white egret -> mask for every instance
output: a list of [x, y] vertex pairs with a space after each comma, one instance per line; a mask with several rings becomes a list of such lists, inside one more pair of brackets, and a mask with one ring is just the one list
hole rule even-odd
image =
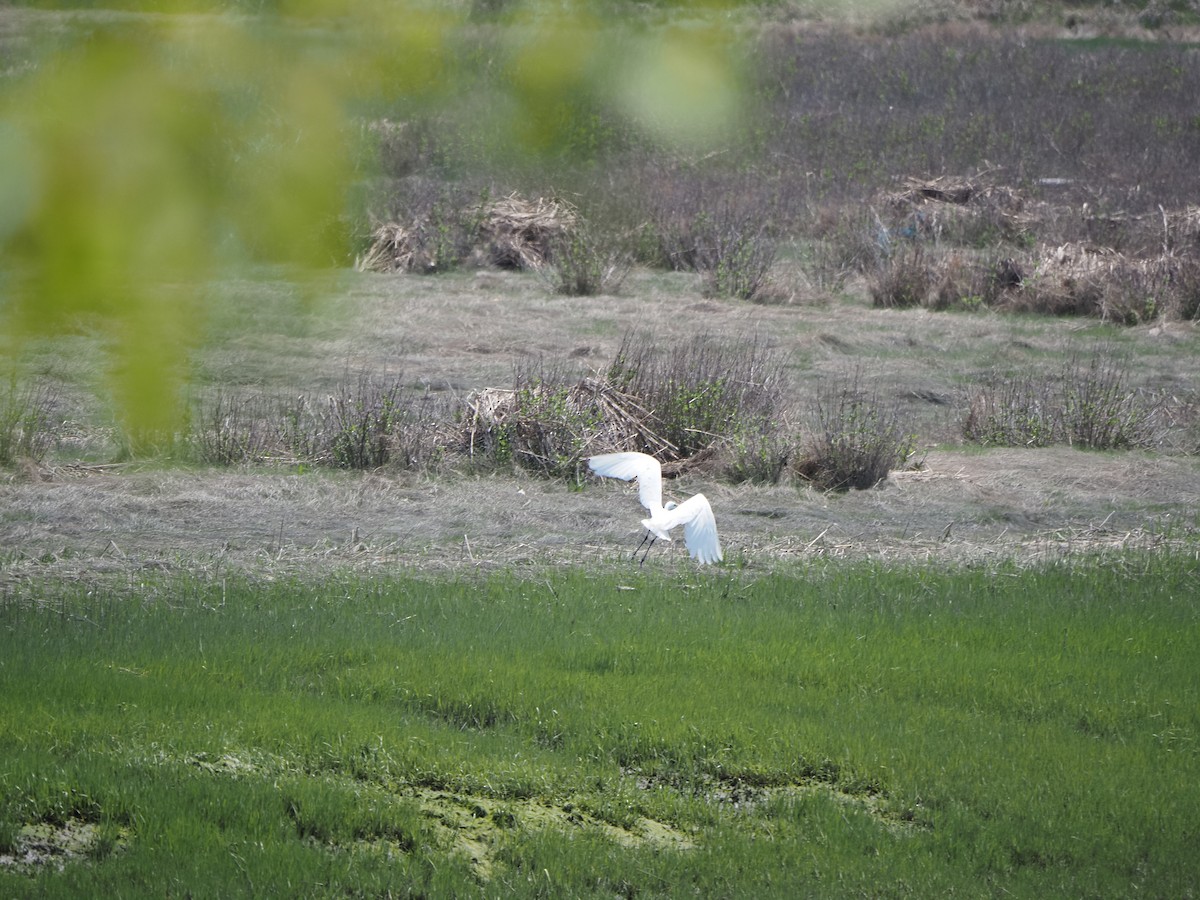
[[650, 513], [650, 517], [640, 522], [648, 531], [641, 544], [651, 543], [642, 557], [642, 562], [656, 539], [671, 541], [670, 531], [677, 526], [683, 525], [685, 545], [692, 557], [702, 564], [716, 563], [722, 560], [723, 555], [711, 506], [703, 494], [697, 494], [680, 504], [669, 502], [664, 506], [662, 502], [662, 478], [661, 465], [654, 457], [638, 452], [624, 452], [593, 456], [588, 459], [590, 470], [599, 476], [616, 478], [627, 481], [637, 478], [640, 502]]

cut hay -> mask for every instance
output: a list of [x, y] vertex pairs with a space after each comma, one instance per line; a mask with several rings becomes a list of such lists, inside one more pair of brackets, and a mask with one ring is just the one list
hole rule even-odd
[[428, 265], [428, 261], [424, 259], [420, 244], [412, 231], [397, 223], [384, 223], [373, 230], [370, 248], [356, 260], [355, 268], [360, 271], [385, 272], [409, 272]]
[[885, 194], [885, 202], [893, 210], [906, 211], [912, 208], [936, 203], [963, 206], [970, 205], [995, 207], [1014, 214], [1021, 211], [1024, 206], [1024, 198], [1016, 190], [991, 183], [986, 179], [986, 172], [972, 178], [953, 176], [943, 176], [931, 179], [905, 178], [901, 189]]
[[1120, 324], [1132, 325], [1169, 315], [1179, 302], [1178, 293], [1187, 283], [1188, 265], [1176, 256], [1162, 255], [1149, 258], [1135, 258], [1104, 247], [1077, 242], [1042, 249], [1032, 274], [1017, 291], [1006, 292], [1004, 306], [1011, 311], [1067, 315], [1091, 316]]
[[463, 208], [448, 217], [435, 218], [432, 214], [411, 223], [387, 222], [372, 230], [370, 247], [355, 261], [359, 271], [428, 273], [454, 268], [469, 260], [477, 265], [511, 269], [537, 270], [547, 262], [553, 245], [576, 226], [577, 217], [573, 208], [560, 201], [543, 198], [527, 200], [514, 193], [498, 201]]
[[930, 179], [904, 178], [902, 188], [882, 194], [876, 202], [885, 212], [885, 228], [888, 236], [915, 240], [948, 241], [976, 246], [988, 243], [997, 236], [1016, 242], [1030, 229], [1029, 217], [1024, 214], [1026, 202], [1024, 197], [1014, 189], [992, 183], [983, 173], [973, 178], [946, 176]]
[[483, 250], [486, 261], [491, 265], [501, 268], [532, 270], [542, 267], [547, 261], [554, 243], [576, 226], [576, 214], [573, 208], [563, 202], [544, 198], [529, 202], [515, 193], [480, 210], [479, 249]]

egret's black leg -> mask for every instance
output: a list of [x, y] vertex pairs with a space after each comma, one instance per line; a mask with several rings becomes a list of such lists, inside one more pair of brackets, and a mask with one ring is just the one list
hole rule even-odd
[[644, 563], [647, 556], [650, 550], [658, 538], [652, 536], [639, 564], [639, 568]]
[[642, 541], [636, 549], [631, 557], [631, 562], [637, 558], [638, 554], [641, 549], [651, 537], [651, 533], [648, 529], [644, 535]]

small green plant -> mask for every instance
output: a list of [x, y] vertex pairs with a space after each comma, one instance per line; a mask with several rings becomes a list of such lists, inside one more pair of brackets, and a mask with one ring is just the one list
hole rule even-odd
[[363, 375], [358, 378], [356, 387], [352, 391], [346, 382], [342, 383], [339, 393], [331, 398], [329, 412], [330, 457], [334, 465], [341, 468], [359, 469], [376, 468], [388, 462], [391, 455], [393, 434], [402, 416], [401, 405], [401, 384], [398, 379], [380, 380]]
[[761, 228], [747, 221], [725, 223], [724, 227], [714, 229], [710, 237], [710, 246], [700, 256], [699, 268], [703, 278], [705, 293], [711, 296], [731, 297], [746, 300], [759, 300], [766, 296], [769, 285], [769, 274], [777, 253], [777, 244]]
[[746, 482], [762, 484], [776, 484], [782, 480], [796, 451], [796, 441], [778, 422], [763, 422], [761, 427], [743, 427], [727, 440], [725, 449], [728, 460], [724, 468], [725, 475], [736, 483]]
[[604, 383], [595, 379], [572, 380], [562, 371], [548, 370], [540, 366], [536, 368], [517, 368], [514, 373], [514, 387], [510, 390], [487, 390], [469, 400], [470, 414], [464, 425], [462, 447], [473, 460], [500, 467], [513, 465], [553, 477], [574, 477], [593, 439], [604, 427], [600, 396], [607, 390]]
[[835, 380], [820, 386], [813, 399], [811, 409], [811, 430], [802, 455], [795, 467], [799, 474], [820, 489], [839, 491], [870, 488], [887, 478], [890, 471], [908, 464], [916, 452], [915, 437], [901, 427], [896, 410], [883, 405], [877, 393], [867, 391], [862, 385], [860, 373], [856, 372], [847, 380]]

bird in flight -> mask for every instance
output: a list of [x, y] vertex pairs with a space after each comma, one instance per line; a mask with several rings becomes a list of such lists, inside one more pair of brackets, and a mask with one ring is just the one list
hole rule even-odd
[[642, 542], [634, 553], [634, 558], [648, 540], [649, 545], [642, 557], [643, 563], [654, 542], [659, 539], [671, 541], [670, 531], [677, 526], [683, 525], [685, 544], [691, 556], [702, 564], [716, 563], [724, 559], [711, 506], [703, 494], [696, 494], [680, 504], [669, 502], [664, 506], [662, 502], [662, 474], [660, 462], [651, 456], [637, 451], [597, 455], [587, 459], [591, 471], [599, 476], [616, 478], [626, 481], [637, 479], [640, 502], [651, 514], [640, 523], [648, 530]]

